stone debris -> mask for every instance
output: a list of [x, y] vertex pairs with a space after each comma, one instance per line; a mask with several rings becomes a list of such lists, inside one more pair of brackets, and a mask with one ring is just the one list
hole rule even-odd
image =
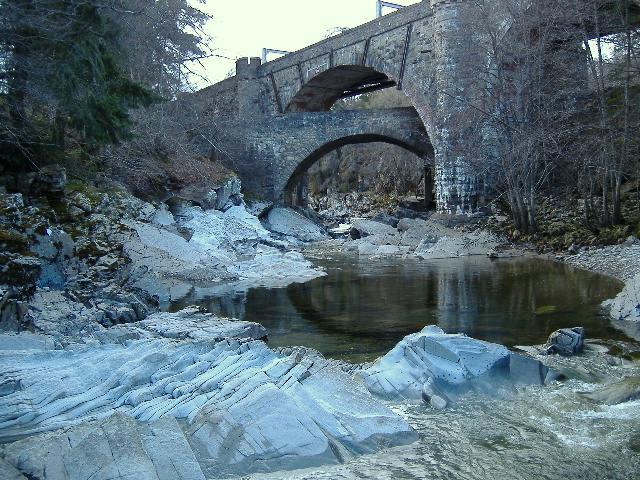
[[596, 249], [585, 250], [575, 255], [569, 256], [564, 258], [565, 262], [575, 267], [593, 271], [612, 276], [621, 280], [626, 281], [640, 273], [640, 243], [634, 241], [633, 243], [608, 246]]
[[[339, 462], [347, 455], [374, 451], [384, 446], [412, 442], [416, 437], [407, 422], [371, 396], [364, 386], [337, 366], [315, 354], [294, 351], [289, 355], [273, 352], [261, 341], [239, 340], [178, 342], [166, 339], [130, 340], [124, 345], [109, 344], [72, 350], [37, 352], [0, 351], [0, 385], [14, 385], [0, 397], [0, 439], [7, 440], [33, 435], [5, 447], [4, 458], [16, 468], [36, 478], [88, 478], [96, 471], [101, 471], [101, 478], [171, 478], [157, 471], [159, 463], [178, 465], [166, 457], [172, 455], [189, 459], [191, 450], [195, 459], [182, 466], [199, 478], [195, 462], [207, 478], [212, 478], [224, 473], [241, 473], [296, 468]], [[133, 466], [134, 477], [124, 475], [124, 464]], [[65, 469], [74, 476], [64, 476]]]
[[419, 258], [426, 259], [435, 259], [454, 258], [475, 255], [488, 255], [502, 249], [506, 246], [506, 242], [495, 235], [484, 231], [465, 233], [448, 227], [436, 221], [416, 218], [402, 218], [397, 222], [396, 227], [386, 223], [373, 220], [361, 219], [355, 220], [350, 229], [350, 239], [344, 243], [344, 250], [368, 256], [397, 256], [414, 255]]

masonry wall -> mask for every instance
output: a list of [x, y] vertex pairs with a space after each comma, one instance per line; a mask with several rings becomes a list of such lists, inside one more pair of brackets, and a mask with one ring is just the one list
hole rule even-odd
[[220, 153], [219, 159], [238, 172], [249, 195], [275, 201], [283, 201], [287, 185], [324, 154], [342, 145], [370, 141], [381, 141], [396, 144], [425, 157], [430, 155], [433, 150], [420, 118], [413, 108], [398, 109], [292, 113], [285, 115], [266, 116], [253, 120], [250, 124], [236, 120], [216, 125], [208, 136], [217, 146]]

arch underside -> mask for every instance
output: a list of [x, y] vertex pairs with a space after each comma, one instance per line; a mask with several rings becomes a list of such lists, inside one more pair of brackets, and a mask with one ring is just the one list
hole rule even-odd
[[371, 143], [386, 143], [398, 146], [422, 158], [428, 163], [428, 159], [433, 158], [434, 152], [432, 145], [424, 143], [410, 143], [404, 140], [387, 135], [371, 133], [346, 136], [326, 143], [314, 151], [303, 160], [299, 164], [289, 178], [283, 190], [285, 200], [290, 198], [293, 194], [303, 176], [313, 164], [329, 153], [341, 147], [348, 145]]
[[318, 74], [304, 84], [285, 109], [286, 112], [296, 112], [327, 111], [339, 99], [394, 86], [395, 82], [385, 74], [368, 67], [353, 65], [344, 65], [335, 67]]

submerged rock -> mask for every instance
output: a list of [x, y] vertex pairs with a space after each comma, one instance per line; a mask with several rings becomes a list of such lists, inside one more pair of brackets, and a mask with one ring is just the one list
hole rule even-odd
[[573, 327], [560, 329], [552, 333], [545, 345], [546, 353], [551, 354], [555, 353], [566, 356], [574, 355], [582, 352], [584, 348], [584, 343], [585, 333], [583, 327]]
[[[417, 438], [406, 421], [371, 396], [361, 383], [324, 358], [299, 351], [287, 355], [270, 350], [263, 342], [230, 340], [218, 341], [131, 340], [124, 345], [110, 344], [70, 351], [24, 352], [0, 352], [0, 384], [20, 385], [0, 398], [0, 438], [6, 440], [63, 428], [64, 432], [41, 434], [13, 443], [4, 452], [5, 459], [21, 471], [38, 478], [67, 478], [56, 474], [61, 468], [79, 471], [90, 464], [97, 471], [109, 472], [119, 462], [135, 465], [136, 478], [180, 478], [160, 475], [157, 465], [170, 463], [180, 469], [172, 459], [181, 444], [183, 455], [189, 457], [189, 449], [207, 479], [223, 474], [298, 468], [328, 463], [337, 463], [352, 454], [374, 451], [384, 446], [411, 442]], [[121, 414], [97, 425], [86, 422], [116, 414]], [[149, 438], [154, 430], [160, 432], [157, 439]]]
[[593, 401], [609, 405], [614, 405], [634, 400], [640, 399], [640, 377], [636, 376], [629, 377], [591, 392], [581, 392], [581, 395]]

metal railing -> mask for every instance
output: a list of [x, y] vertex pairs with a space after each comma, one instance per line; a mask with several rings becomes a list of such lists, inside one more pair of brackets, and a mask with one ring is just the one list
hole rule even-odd
[[261, 60], [262, 58], [262, 63], [266, 63], [267, 61], [267, 57], [269, 54], [273, 54], [284, 55], [291, 53], [290, 51], [286, 51], [277, 49], [264, 48], [262, 49], [262, 53]]
[[406, 7], [403, 5], [401, 5], [385, 1], [380, 0], [376, 0], [376, 18], [379, 18], [383, 16], [383, 8], [389, 8], [397, 10]]

